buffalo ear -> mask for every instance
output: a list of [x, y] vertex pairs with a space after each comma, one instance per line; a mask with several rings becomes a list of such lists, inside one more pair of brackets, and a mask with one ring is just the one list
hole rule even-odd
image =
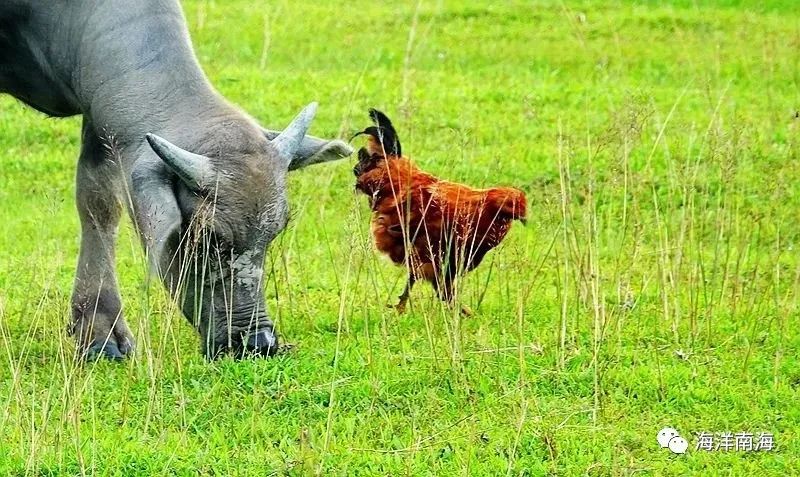
[[[293, 157], [288, 169], [294, 170], [318, 163], [328, 162], [341, 159], [350, 155], [353, 153], [353, 148], [342, 140], [331, 140], [327, 141], [314, 138], [307, 135], [301, 144], [297, 154]], [[312, 143], [316, 141], [324, 143], [319, 147]], [[309, 146], [308, 150], [304, 149]]]
[[[324, 139], [309, 135], [305, 135], [299, 147], [293, 156], [287, 170], [296, 170], [310, 165], [337, 160], [347, 157], [353, 153], [353, 148], [343, 141], [338, 139]], [[264, 136], [271, 141], [275, 138], [280, 135], [281, 131], [266, 129], [262, 129]]]

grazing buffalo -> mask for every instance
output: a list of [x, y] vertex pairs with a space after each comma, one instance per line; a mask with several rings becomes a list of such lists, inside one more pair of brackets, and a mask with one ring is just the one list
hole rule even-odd
[[81, 225], [81, 243], [72, 302], [72, 329], [82, 356], [120, 359], [131, 353], [135, 342], [124, 319], [115, 273], [115, 240], [122, 209], [127, 207], [144, 245], [152, 272], [158, 275], [201, 336], [203, 354], [212, 359], [228, 352], [237, 356], [274, 354], [279, 343], [265, 306], [262, 283], [265, 252], [271, 241], [285, 228], [288, 219], [286, 181], [287, 171], [349, 155], [353, 150], [343, 142], [305, 136], [317, 108], [313, 103], [304, 109], [283, 132], [265, 130], [215, 91], [196, 61], [178, 0], [1, 0], [0, 5], [0, 90], [51, 116], [83, 115], [82, 141], [77, 170], [77, 204]]

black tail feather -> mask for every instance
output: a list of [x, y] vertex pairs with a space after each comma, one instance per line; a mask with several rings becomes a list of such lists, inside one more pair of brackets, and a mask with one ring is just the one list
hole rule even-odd
[[366, 134], [372, 135], [378, 139], [387, 155], [402, 156], [401, 145], [395, 129], [388, 117], [382, 112], [373, 108], [369, 108], [369, 115], [376, 127], [370, 127], [362, 131]]

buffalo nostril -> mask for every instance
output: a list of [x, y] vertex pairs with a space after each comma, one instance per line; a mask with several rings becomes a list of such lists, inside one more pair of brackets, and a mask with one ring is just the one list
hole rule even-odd
[[246, 349], [248, 353], [258, 356], [271, 356], [275, 354], [278, 348], [278, 341], [277, 337], [272, 329], [265, 329], [248, 335], [246, 342]]

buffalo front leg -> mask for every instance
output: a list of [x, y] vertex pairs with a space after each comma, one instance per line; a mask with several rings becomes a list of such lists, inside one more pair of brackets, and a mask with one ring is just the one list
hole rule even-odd
[[132, 351], [134, 340], [124, 320], [115, 274], [115, 249], [116, 235], [122, 208], [117, 194], [122, 175], [118, 161], [103, 144], [91, 124], [84, 119], [82, 134], [82, 147], [77, 170], [76, 197], [81, 226], [81, 245], [72, 299], [72, 323], [71, 330], [77, 341], [78, 356], [90, 359], [101, 357], [112, 359], [122, 359]]

